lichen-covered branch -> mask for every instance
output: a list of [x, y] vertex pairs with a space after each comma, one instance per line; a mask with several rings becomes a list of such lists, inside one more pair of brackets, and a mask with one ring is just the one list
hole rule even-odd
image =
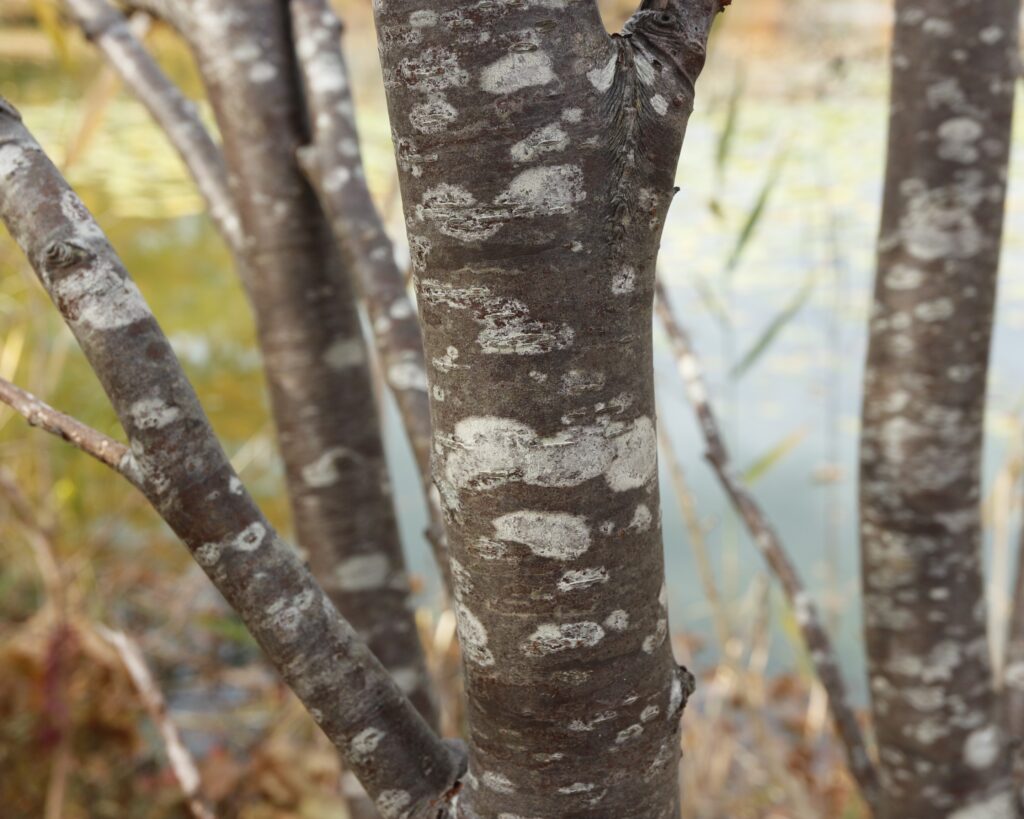
[[182, 540], [353, 770], [387, 817], [433, 817], [448, 800], [459, 773], [459, 761], [433, 733], [376, 658], [337, 611], [290, 547], [282, 541], [242, 486], [218, 442], [168, 342], [139, 291], [87, 209], [62, 178], [6, 100], [0, 103], [0, 217], [24, 252], [79, 343], [110, 400], [131, 443], [118, 468], [131, 471], [154, 508]]
[[300, 161], [330, 218], [334, 236], [364, 297], [386, 380], [394, 396], [424, 484], [433, 530], [430, 539], [441, 574], [449, 576], [440, 509], [430, 478], [431, 426], [423, 343], [416, 312], [405, 286], [405, 278], [395, 260], [393, 247], [369, 192], [363, 170], [349, 80], [340, 45], [342, 24], [324, 0], [291, 0], [292, 30], [309, 110], [312, 132], [311, 144], [300, 149]]
[[0, 377], [0, 400], [26, 419], [28, 423], [64, 440], [122, 475], [133, 484], [137, 484], [137, 476], [131, 471], [123, 468], [125, 456], [128, 450], [127, 446], [105, 435], [72, 417], [53, 408], [35, 396]]
[[1012, 816], [1015, 812], [1004, 732], [996, 717], [984, 612], [980, 511], [981, 463], [987, 370], [1003, 219], [1014, 90], [1018, 79], [1018, 0], [897, 0], [893, 45], [888, 157], [865, 380], [860, 457], [860, 518], [866, 647], [883, 794], [878, 818]]
[[198, 116], [194, 106], [169, 79], [132, 32], [125, 17], [106, 0], [63, 0], [84, 33], [103, 53], [108, 63], [142, 103], [163, 131], [187, 167], [207, 205], [211, 219], [231, 250], [237, 255], [243, 251], [241, 227], [230, 193], [220, 150], [209, 135]]
[[669, 643], [658, 493], [651, 327], [655, 256], [674, 186], [675, 169], [717, 3], [705, 0], [675, 4], [666, 11], [643, 10], [614, 38], [607, 36], [594, 2], [483, 3], [461, 0], [431, 7], [417, 0], [388, 0], [375, 4], [378, 37], [424, 337], [433, 426], [433, 476], [443, 504], [469, 707], [470, 769], [458, 806], [465, 816], [666, 817], [678, 810], [678, 722], [693, 680], [675, 664]]
[[850, 771], [868, 805], [878, 804], [879, 792], [878, 774], [868, 754], [864, 736], [851, 703], [834, 648], [815, 605], [777, 533], [756, 501], [736, 475], [713, 408], [710, 402], [701, 366], [686, 330], [675, 317], [663, 285], [656, 282], [656, 310], [669, 339], [688, 400], [695, 414], [705, 442], [707, 459], [726, 493], [782, 589], [791, 607], [810, 661], [827, 694], [836, 730], [845, 749]]

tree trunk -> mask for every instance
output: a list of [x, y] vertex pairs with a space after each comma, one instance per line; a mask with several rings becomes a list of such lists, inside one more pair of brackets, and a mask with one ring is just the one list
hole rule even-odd
[[192, 26], [185, 34], [194, 49], [221, 131], [229, 177], [247, 241], [248, 292], [253, 305], [298, 542], [306, 551], [313, 571], [339, 610], [356, 628], [431, 724], [437, 725], [437, 715], [409, 602], [409, 589], [392, 502], [373, 387], [353, 289], [334, 246], [330, 228], [297, 163], [296, 150], [309, 139], [291, 41], [287, 5], [260, 0], [231, 5], [202, 0], [191, 6]]
[[655, 258], [674, 183], [675, 168], [716, 2], [647, 3], [619, 37], [607, 36], [593, 2], [448, 3], [427, 9], [421, 0], [384, 0], [376, 5], [378, 33], [430, 374], [435, 480], [444, 507], [469, 707], [471, 769], [457, 805], [461, 817], [670, 817], [678, 813], [678, 721], [693, 679], [675, 664], [668, 640], [658, 491], [651, 330]]
[[894, 40], [889, 151], [865, 389], [861, 451], [861, 536], [868, 663], [884, 793], [878, 817], [1011, 817], [1014, 811], [1002, 730], [996, 725], [984, 614], [979, 515], [980, 467], [987, 365], [1001, 236], [1016, 65], [1018, 5], [1014, 0], [899, 0]]

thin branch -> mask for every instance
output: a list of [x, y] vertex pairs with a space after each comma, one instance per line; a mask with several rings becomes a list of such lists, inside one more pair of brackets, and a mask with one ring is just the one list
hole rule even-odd
[[215, 819], [215, 815], [201, 795], [201, 778], [194, 759], [182, 741], [176, 725], [170, 718], [165, 700], [156, 681], [153, 676], [138, 645], [125, 633], [100, 626], [97, 631], [116, 651], [130, 677], [143, 705], [159, 732], [172, 770], [184, 796], [186, 806], [193, 819]]
[[719, 481], [782, 588], [791, 606], [811, 662], [828, 695], [833, 718], [840, 738], [845, 747], [851, 772], [869, 806], [877, 804], [879, 789], [877, 772], [868, 754], [864, 737], [850, 702], [834, 649], [817, 610], [784, 546], [763, 511], [735, 474], [703, 379], [702, 370], [686, 331], [674, 316], [663, 284], [656, 282], [656, 309], [671, 343], [677, 366], [706, 444], [706, 456]]
[[132, 12], [144, 13], [169, 25], [180, 32], [186, 31], [191, 24], [192, 20], [188, 5], [187, 0], [127, 0], [123, 4], [125, 8]]
[[87, 38], [101, 50], [108, 63], [142, 103], [164, 132], [188, 169], [208, 207], [211, 218], [231, 250], [237, 255], [242, 255], [243, 239], [240, 222], [230, 193], [227, 176], [221, 152], [201, 122], [193, 102], [184, 96], [134, 35], [125, 17], [105, 0], [64, 0], [67, 7]]
[[70, 416], [58, 411], [35, 396], [0, 377], [0, 401], [25, 418], [29, 425], [37, 427], [70, 443], [77, 448], [119, 473], [138, 487], [137, 475], [125, 467], [128, 447]]
[[340, 47], [343, 25], [324, 0], [291, 0], [293, 31], [312, 127], [312, 143], [299, 150], [300, 163], [330, 218], [334, 236], [365, 300], [387, 382], [395, 398], [421, 477], [432, 521], [428, 537], [443, 575], [447, 578], [449, 570], [440, 506], [430, 474], [431, 432], [427, 370], [417, 313], [406, 288], [405, 279], [396, 262], [393, 247], [369, 191], [363, 169], [347, 68]]
[[157, 321], [98, 225], [5, 100], [0, 99], [0, 217], [35, 269], [39, 279], [71, 329], [111, 401], [131, 444], [123, 466], [133, 471], [147, 499], [183, 541], [331, 741], [378, 804], [393, 807], [398, 798], [407, 817], [436, 816], [450, 799], [465, 762], [434, 734], [375, 657], [338, 612], [291, 547], [278, 536], [237, 477]]

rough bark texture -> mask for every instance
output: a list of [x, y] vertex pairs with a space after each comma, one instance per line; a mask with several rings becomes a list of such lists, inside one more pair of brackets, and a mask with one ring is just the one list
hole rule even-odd
[[362, 165], [351, 90], [340, 44], [342, 24], [324, 0], [291, 0], [293, 31], [312, 126], [311, 143], [300, 150], [300, 160], [329, 217], [336, 240], [364, 298], [386, 381], [394, 396], [424, 485], [431, 521], [429, 537], [439, 569], [450, 590], [450, 578], [439, 503], [430, 478], [431, 427], [423, 342], [416, 312], [406, 288], [405, 277], [395, 261], [394, 250], [369, 191]]
[[470, 767], [457, 807], [463, 817], [670, 817], [678, 813], [678, 720], [693, 681], [672, 659], [663, 581], [651, 341], [654, 263], [666, 212], [673, 196], [675, 168], [716, 3], [698, 0], [639, 11], [621, 36], [608, 37], [593, 3], [551, 0], [499, 3], [380, 0], [376, 5], [378, 33], [428, 363], [434, 436], [434, 477], [444, 508], [469, 707]]
[[95, 371], [128, 436], [131, 448], [118, 468], [132, 472], [155, 509], [184, 542], [292, 688], [371, 793], [384, 817], [433, 817], [448, 801], [461, 764], [436, 736], [288, 546], [279, 538], [238, 480], [156, 320], [95, 221], [22, 124], [16, 111], [0, 98], [0, 217], [31, 263]]
[[929, 819], [936, 817], [1011, 817], [1014, 812], [1003, 733], [996, 723], [984, 617], [979, 508], [981, 450], [987, 365], [1001, 236], [1017, 47], [1018, 5], [1016, 0], [899, 0], [896, 13], [889, 150], [865, 388], [861, 453], [861, 527], [865, 622], [872, 703], [879, 744], [883, 799], [878, 812], [880, 818]]
[[736, 474], [704, 381], [702, 368], [693, 349], [688, 333], [676, 319], [661, 281], [656, 281], [656, 310], [669, 338], [680, 375], [707, 447], [705, 455], [720, 483], [783, 591], [791, 607], [810, 661], [827, 694], [836, 731], [845, 749], [850, 770], [866, 803], [870, 806], [877, 804], [879, 785], [877, 772], [868, 754], [862, 731], [851, 703], [835, 650], [816, 605], [808, 593], [798, 570], [773, 526], [753, 496]]
[[[312, 569], [340, 611], [349, 619], [432, 725], [438, 718], [409, 602], [409, 588], [393, 507], [365, 341], [362, 335], [355, 296], [316, 198], [297, 165], [296, 151], [307, 139], [300, 84], [293, 57], [287, 5], [266, 0], [248, 0], [228, 6], [214, 0], [199, 0], [191, 5], [192, 25], [185, 33], [193, 47], [221, 130], [229, 176], [246, 239], [247, 287], [254, 310], [298, 542], [306, 550]], [[339, 82], [338, 77], [324, 75], [323, 83]]]

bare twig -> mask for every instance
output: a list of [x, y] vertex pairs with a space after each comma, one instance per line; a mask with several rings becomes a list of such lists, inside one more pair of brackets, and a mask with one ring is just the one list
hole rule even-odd
[[719, 481], [782, 588], [792, 608], [812, 664], [828, 695], [833, 718], [840, 738], [845, 747], [849, 766], [865, 800], [870, 806], [876, 803], [879, 791], [877, 772], [869, 756], [862, 731], [851, 705], [831, 640], [823, 626], [817, 609], [778, 535], [757, 503], [734, 473], [716, 416], [709, 400], [700, 365], [686, 331], [676, 319], [671, 309], [664, 286], [658, 281], [656, 285], [656, 310], [668, 335], [688, 399], [695, 413], [706, 444], [706, 456]]
[[35, 396], [0, 377], [0, 400], [26, 419], [28, 423], [64, 440], [122, 475], [138, 487], [137, 476], [130, 470], [124, 467], [128, 447], [72, 417], [53, 408]]
[[159, 731], [171, 768], [184, 796], [186, 806], [193, 819], [214, 819], [214, 813], [201, 796], [201, 779], [194, 759], [182, 741], [176, 726], [169, 716], [167, 705], [138, 645], [124, 632], [113, 630], [100, 625], [96, 630], [117, 652], [147, 712]]
[[122, 466], [133, 471], [147, 499], [187, 546], [371, 795], [390, 805], [397, 788], [401, 792], [408, 817], [434, 816], [450, 798], [464, 762], [433, 733], [377, 659], [338, 612], [291, 548], [278, 536], [235, 474], [160, 326], [96, 222], [41, 149], [11, 105], [0, 98], [0, 152], [3, 174], [0, 184], [0, 217], [23, 250], [78, 342], [111, 401], [131, 444]]
[[[187, 167], [208, 207], [211, 219], [233, 252], [240, 255], [244, 247], [240, 221], [231, 197], [221, 152], [201, 122], [193, 104], [164, 73], [133, 33], [125, 17], [105, 0], [65, 0], [66, 5], [87, 37], [102, 51], [108, 63], [142, 103], [165, 133]], [[156, 3], [161, 7], [172, 4]]]

